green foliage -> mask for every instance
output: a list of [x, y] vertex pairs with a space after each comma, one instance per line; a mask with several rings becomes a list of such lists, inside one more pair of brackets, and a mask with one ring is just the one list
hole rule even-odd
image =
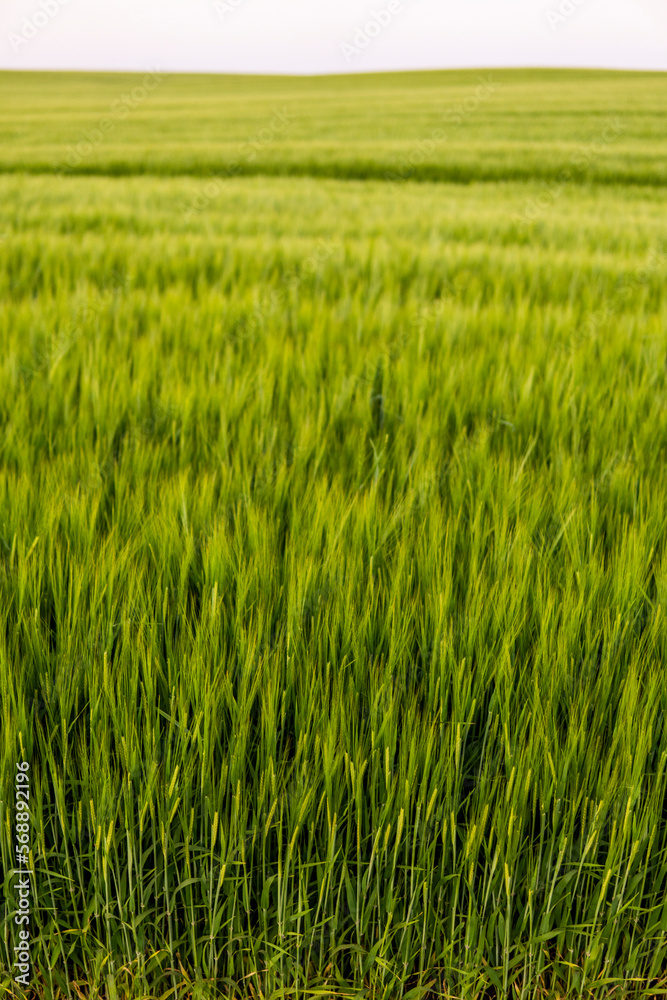
[[565, 169], [572, 169], [575, 177], [600, 182], [663, 185], [667, 182], [667, 141], [664, 128], [667, 94], [663, 73], [497, 70], [432, 72], [305, 78], [160, 74], [0, 73], [0, 171], [63, 171], [67, 173], [188, 175], [266, 174], [357, 179], [385, 179], [390, 176], [453, 181], [528, 179], [556, 180]]
[[[389, 997], [575, 994], [654, 994], [665, 988], [667, 839], [665, 815], [667, 598], [665, 191], [659, 186], [568, 184], [528, 222], [524, 212], [544, 191], [538, 180], [462, 185], [258, 177], [229, 179], [192, 210], [203, 183], [192, 177], [64, 177], [8, 172], [1, 178], [0, 317], [0, 697], [2, 708], [0, 847], [6, 888], [1, 963], [8, 970], [13, 944], [13, 780], [22, 742], [31, 765], [34, 957], [46, 991], [110, 996], [291, 994]], [[574, 77], [541, 74], [554, 108], [567, 104]], [[176, 175], [193, 154], [185, 142], [160, 153]], [[602, 103], [601, 83], [578, 76], [586, 101]], [[67, 78], [45, 98], [71, 112]], [[180, 80], [184, 105], [210, 83]], [[256, 80], [232, 85], [269, 107]], [[421, 98], [418, 80], [406, 95], [403, 122]], [[354, 85], [326, 82], [343, 106]], [[19, 144], [2, 155], [33, 167]], [[284, 82], [312, 103], [305, 83]], [[363, 86], [401, 88], [386, 77]], [[130, 143], [124, 156], [145, 162]]]

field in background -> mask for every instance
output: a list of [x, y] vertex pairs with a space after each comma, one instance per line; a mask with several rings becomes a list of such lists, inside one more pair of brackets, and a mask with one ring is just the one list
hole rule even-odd
[[[437, 126], [430, 102], [446, 108], [463, 101], [475, 74], [371, 77], [356, 84], [395, 101], [354, 99], [354, 80], [280, 81], [303, 112], [248, 164], [248, 173], [335, 173], [342, 177], [229, 176], [216, 183], [183, 171], [218, 171], [288, 98], [256, 80], [214, 81], [228, 96], [211, 98], [212, 79], [168, 79], [89, 156], [90, 170], [140, 176], [60, 176], [38, 171], [135, 80], [106, 77], [81, 92], [78, 77], [54, 76], [38, 107], [37, 76], [27, 75], [18, 99], [3, 102], [0, 201], [0, 695], [2, 707], [0, 847], [5, 891], [0, 963], [6, 975], [16, 941], [13, 921], [14, 777], [23, 746], [31, 768], [34, 982], [67, 995], [264, 995], [474, 996], [605, 995], [618, 983], [636, 997], [667, 988], [666, 633], [667, 205], [657, 114], [663, 77], [615, 74], [496, 74], [507, 82], [433, 154], [440, 177], [466, 175], [469, 185], [429, 181], [418, 163], [408, 181], [351, 179], [362, 163], [379, 179], [409, 157], [416, 137]], [[616, 115], [626, 128], [578, 170], [569, 158], [592, 144]], [[545, 187], [540, 177], [570, 162], [572, 176]], [[527, 130], [531, 105], [550, 111]], [[0, 87], [9, 95], [19, 75], [4, 75]]]
[[0, 75], [0, 171], [17, 170], [121, 174], [141, 173], [210, 175], [218, 173], [263, 174], [385, 179], [387, 172], [418, 179], [468, 181], [479, 179], [558, 179], [563, 171], [571, 169], [574, 180], [667, 184], [667, 84], [665, 74], [588, 71], [508, 70], [379, 74], [310, 78], [161, 75], [156, 69], [151, 75], [6, 72]]

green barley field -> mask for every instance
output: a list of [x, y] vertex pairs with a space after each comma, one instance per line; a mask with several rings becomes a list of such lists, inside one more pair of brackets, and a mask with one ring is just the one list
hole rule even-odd
[[[667, 147], [665, 74], [487, 71], [307, 79], [0, 73], [0, 601], [2, 997], [96, 998], [441, 998], [652, 997], [667, 993]], [[29, 931], [29, 974], [19, 983], [13, 963], [23, 927]], [[28, 924], [17, 885], [30, 883]]]

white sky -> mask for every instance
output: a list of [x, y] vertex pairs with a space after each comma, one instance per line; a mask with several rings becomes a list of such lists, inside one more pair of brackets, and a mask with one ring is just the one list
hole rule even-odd
[[597, 67], [667, 70], [667, 0], [390, 0], [398, 10], [379, 19], [388, 23], [371, 28], [365, 37], [356, 34], [373, 18], [373, 12], [387, 8], [389, 0], [122, 0], [0, 0], [0, 67], [19, 69], [78, 69], [288, 73], [326, 73], [431, 68], [526, 66]]

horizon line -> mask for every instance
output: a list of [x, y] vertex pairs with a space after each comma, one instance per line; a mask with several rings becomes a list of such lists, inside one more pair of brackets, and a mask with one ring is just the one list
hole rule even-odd
[[667, 68], [621, 68], [615, 67], [544, 65], [473, 65], [469, 66], [383, 69], [356, 69], [352, 71], [292, 72], [278, 71], [269, 72], [247, 71], [163, 69], [157, 66], [127, 69], [121, 68], [4, 67], [0, 66], [0, 74], [44, 74], [137, 75], [152, 72], [172, 76], [202, 76], [313, 79], [368, 76], [445, 73], [510, 72], [604, 73], [630, 75], [666, 75]]

